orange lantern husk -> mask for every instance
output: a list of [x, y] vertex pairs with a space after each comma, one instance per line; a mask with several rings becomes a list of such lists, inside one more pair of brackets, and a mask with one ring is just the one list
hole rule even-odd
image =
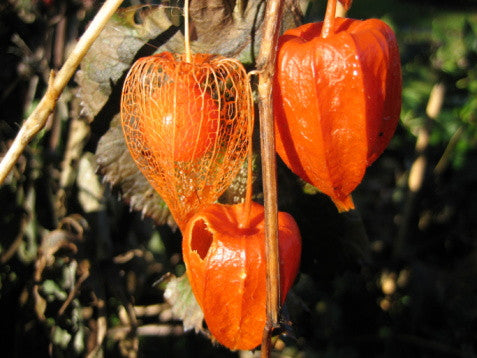
[[[211, 333], [220, 343], [232, 350], [243, 349], [252, 349], [260, 344], [266, 319], [266, 265], [264, 237], [264, 206], [251, 202], [248, 212], [245, 204], [230, 205], [214, 204], [192, 217], [185, 229], [183, 243], [183, 254], [189, 280], [195, 296], [204, 313], [204, 318]], [[280, 211], [278, 215], [279, 231], [280, 279], [281, 301], [283, 302], [298, 272], [301, 252], [301, 239], [298, 227], [291, 215]]]
[[140, 59], [131, 67], [123, 87], [121, 102], [121, 117], [123, 130], [128, 148], [139, 169], [167, 204], [181, 230], [192, 215], [216, 200], [230, 184], [245, 159], [253, 125], [253, 108], [251, 92], [247, 73], [239, 61], [218, 56], [203, 54], [192, 54], [190, 62], [185, 62], [185, 55], [166, 52]]
[[[341, 18], [333, 18], [325, 27], [323, 22], [308, 24], [287, 31], [280, 37], [273, 92], [276, 141], [277, 153], [293, 172], [331, 198], [340, 212], [355, 208], [350, 194], [361, 181], [367, 167], [382, 153], [392, 137], [398, 122], [401, 104], [401, 74], [399, 54], [396, 38], [390, 27], [380, 20], [372, 19], [364, 21]], [[326, 26], [327, 35], [323, 34]]]

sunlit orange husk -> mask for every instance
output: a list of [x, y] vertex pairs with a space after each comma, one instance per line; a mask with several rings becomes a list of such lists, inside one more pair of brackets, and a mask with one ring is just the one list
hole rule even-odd
[[[266, 318], [266, 263], [264, 241], [264, 206], [252, 202], [251, 206], [249, 227], [241, 229], [241, 224], [244, 220], [244, 204], [230, 206], [218, 204], [212, 205], [194, 216], [189, 222], [184, 233], [183, 246], [183, 254], [188, 276], [195, 296], [203, 311], [208, 328], [216, 339], [225, 346], [233, 350], [240, 349], [252, 349], [260, 344]], [[298, 272], [301, 252], [301, 239], [299, 230], [293, 218], [287, 213], [279, 212], [278, 217], [279, 226], [280, 284], [282, 304]]]
[[244, 161], [253, 124], [253, 112], [251, 92], [247, 74], [239, 61], [218, 56], [202, 54], [193, 54], [190, 63], [185, 62], [185, 55], [165, 53], [139, 59], [132, 67], [124, 83], [121, 101], [121, 117], [124, 134], [130, 153], [141, 171], [169, 207], [181, 230], [192, 215], [216, 200], [230, 184]]
[[364, 21], [335, 18], [333, 32], [325, 39], [321, 35], [323, 23], [307, 24], [288, 31], [280, 38], [273, 94], [277, 153], [293, 172], [331, 197], [340, 212], [355, 208], [350, 194], [361, 181], [367, 168], [383, 151], [391, 139], [398, 122], [401, 103], [401, 72], [397, 42], [393, 32], [384, 22], [374, 19]]

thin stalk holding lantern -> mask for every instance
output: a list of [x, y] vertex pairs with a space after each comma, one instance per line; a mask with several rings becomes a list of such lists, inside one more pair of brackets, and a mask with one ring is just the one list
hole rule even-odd
[[184, 36], [185, 56], [185, 61], [189, 63], [191, 62], [190, 38], [189, 14], [189, 0], [186, 0], [184, 3]]
[[321, 34], [323, 38], [327, 38], [332, 32], [334, 28], [334, 22], [336, 15], [336, 10], [337, 0], [328, 0], [327, 5], [322, 32], [322, 34]]

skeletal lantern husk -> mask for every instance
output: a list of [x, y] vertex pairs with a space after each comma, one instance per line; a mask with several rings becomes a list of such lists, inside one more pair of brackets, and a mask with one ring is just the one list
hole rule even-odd
[[189, 218], [197, 212], [214, 202], [228, 187], [245, 159], [253, 126], [253, 108], [251, 92], [247, 74], [241, 63], [236, 60], [208, 54], [192, 54], [190, 63], [185, 61], [185, 55], [164, 52], [159, 54], [139, 59], [132, 67], [125, 80], [121, 101], [121, 121], [128, 148], [139, 169], [167, 204], [180, 228], [184, 228]]

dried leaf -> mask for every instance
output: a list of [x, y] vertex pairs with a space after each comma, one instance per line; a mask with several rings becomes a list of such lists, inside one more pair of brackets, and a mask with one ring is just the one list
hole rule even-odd
[[61, 249], [68, 249], [73, 252], [77, 252], [77, 247], [72, 241], [75, 237], [65, 230], [61, 229], [57, 229], [46, 234], [43, 238], [39, 251], [39, 256], [38, 261], [45, 259], [45, 265], [50, 265], [54, 260], [54, 254]]
[[166, 289], [164, 293], [164, 297], [168, 303], [172, 306], [172, 312], [174, 317], [183, 321], [184, 331], [193, 329], [197, 332], [203, 331], [203, 313], [195, 298], [186, 274], [185, 274], [180, 277], [177, 277], [173, 275], [169, 278]]
[[[54, 255], [61, 249], [69, 250], [74, 253], [76, 253], [78, 249], [74, 241], [82, 238], [82, 230], [86, 229], [87, 224], [80, 216], [71, 216], [64, 219], [63, 226], [67, 223], [71, 225], [71, 228], [59, 228], [47, 233], [43, 237], [38, 253], [38, 257], [35, 263], [34, 280], [38, 283], [43, 282], [42, 277], [44, 270], [54, 263], [55, 259]], [[45, 311], [47, 307], [46, 301], [39, 292], [39, 284], [34, 285], [32, 292], [35, 304], [35, 312], [40, 320], [45, 320]]]
[[86, 152], [79, 161], [78, 168], [78, 175], [77, 180], [79, 192], [78, 195], [78, 199], [84, 211], [88, 213], [100, 211], [104, 209], [104, 199], [103, 192], [104, 190], [95, 172], [95, 166], [96, 168], [95, 160], [90, 152]]
[[150, 217], [159, 225], [168, 224], [175, 229], [175, 223], [165, 203], [141, 173], [134, 162], [126, 146], [121, 126], [118, 115], [112, 122], [110, 128], [107, 132], [101, 139], [96, 150], [97, 162], [99, 166], [99, 171], [103, 176], [103, 180], [110, 183], [113, 186], [119, 187], [123, 199], [128, 202], [132, 210], [142, 211], [142, 215]]
[[243, 1], [227, 0], [191, 0], [189, 12], [193, 28], [192, 39], [192, 50], [197, 53], [206, 53], [219, 54], [228, 57], [237, 57], [243, 62], [250, 62], [253, 57], [252, 52], [259, 48], [251, 48], [252, 45], [258, 45], [260, 41], [259, 37], [261, 32], [259, 31], [262, 21], [264, 8], [262, 1], [258, 0]]
[[[77, 74], [76, 79], [80, 86], [79, 94], [85, 112], [91, 119], [96, 116], [106, 103], [113, 92], [113, 85], [121, 85], [123, 76], [135, 59], [148, 55], [165, 51], [184, 53], [184, 40], [175, 16], [177, 9], [163, 6], [140, 7], [136, 6], [119, 10], [108, 23], [81, 63], [81, 69]], [[252, 39], [252, 33], [257, 32], [261, 23], [263, 8], [258, 0], [248, 1], [244, 9], [238, 9], [234, 8], [235, 1], [217, 0], [213, 1], [191, 1], [190, 15], [193, 26], [193, 40], [191, 45], [193, 52], [219, 54], [229, 57], [246, 57], [251, 59], [251, 45], [260, 43], [257, 39]]]
[[[144, 48], [147, 43], [162, 34], [166, 40], [177, 32], [179, 28], [171, 24], [162, 7], [150, 7], [143, 11], [137, 6], [118, 10], [105, 27], [86, 55], [81, 63], [81, 69], [77, 72], [76, 80], [80, 86], [79, 95], [82, 101], [83, 111], [90, 119], [94, 118], [105, 105], [113, 91], [113, 85], [121, 85], [121, 79], [141, 49], [148, 51], [148, 48]], [[135, 23], [135, 13], [139, 13], [141, 23]], [[158, 47], [151, 43], [149, 52], [152, 52]]]

